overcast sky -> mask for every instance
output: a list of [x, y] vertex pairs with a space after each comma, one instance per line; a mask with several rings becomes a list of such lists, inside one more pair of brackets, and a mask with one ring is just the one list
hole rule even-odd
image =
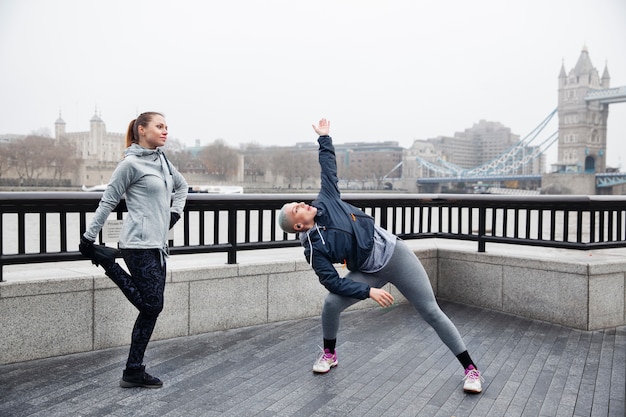
[[[626, 0], [437, 0], [306, 0], [145, 0], [0, 0], [0, 133], [26, 134], [46, 127], [52, 132], [60, 110], [68, 132], [87, 131], [96, 108], [110, 132], [124, 132], [129, 121], [139, 112], [154, 110], [165, 113], [171, 135], [192, 146], [198, 138], [204, 145], [220, 137], [233, 146], [250, 142], [285, 145], [316, 140], [310, 125], [324, 116], [331, 120], [331, 132], [336, 142], [392, 140], [407, 148], [415, 141], [462, 131], [483, 119], [500, 122], [524, 138], [557, 106], [558, 75], [563, 63], [567, 72], [573, 68], [584, 45], [600, 74], [608, 64], [612, 87], [626, 85]], [[610, 105], [607, 154], [609, 165], [626, 164], [626, 102]], [[557, 129], [556, 118], [544, 132], [546, 137]]]

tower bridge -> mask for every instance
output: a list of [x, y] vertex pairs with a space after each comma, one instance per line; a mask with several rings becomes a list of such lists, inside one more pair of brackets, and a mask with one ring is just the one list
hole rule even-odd
[[589, 90], [585, 98], [585, 102], [596, 101], [602, 104], [606, 104], [622, 102], [626, 102], [626, 86], [620, 86], [622, 87], [609, 88], [605, 89], [593, 90]]
[[[608, 110], [610, 104], [626, 102], [626, 86], [610, 87], [610, 76], [606, 65], [601, 77], [598, 71], [592, 64], [586, 46], [582, 50], [575, 67], [567, 73], [563, 64], [559, 73], [558, 106], [537, 127], [510, 149], [483, 165], [469, 169], [463, 168], [441, 158], [434, 160], [416, 157], [416, 162], [430, 175], [416, 180], [419, 190], [431, 191], [434, 185], [458, 183], [497, 183], [505, 181], [514, 181], [518, 183], [537, 184], [543, 188], [556, 184], [567, 190], [572, 181], [579, 181], [581, 176], [592, 177], [591, 186], [596, 189], [584, 194], [610, 194], [611, 187], [626, 183], [626, 173], [607, 172], [606, 159]], [[553, 172], [549, 174], [519, 174], [527, 171], [534, 161], [544, 155], [556, 143], [558, 147], [558, 162], [553, 165]], [[558, 129], [553, 132], [544, 133], [544, 129], [555, 115], [558, 115]]]

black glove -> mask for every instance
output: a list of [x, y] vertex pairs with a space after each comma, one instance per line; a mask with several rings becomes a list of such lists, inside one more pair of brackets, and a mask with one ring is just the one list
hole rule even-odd
[[172, 228], [177, 222], [180, 218], [180, 216], [179, 214], [175, 212], [171, 212], [170, 217], [170, 222], [169, 229], [173, 229]]
[[79, 251], [86, 257], [91, 259], [93, 257], [94, 249], [93, 244], [94, 246], [94, 242], [89, 240], [83, 236], [81, 235], [79, 246]]

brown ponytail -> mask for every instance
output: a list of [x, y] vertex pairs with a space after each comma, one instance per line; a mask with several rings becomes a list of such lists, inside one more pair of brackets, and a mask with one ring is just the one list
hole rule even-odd
[[136, 120], [137, 119], [133, 119], [129, 124], [126, 135], [126, 147], [130, 147], [132, 143], [138, 143], [138, 139], [136, 139], [134, 132], [134, 128]]
[[139, 138], [138, 127], [142, 126], [146, 127], [152, 119], [156, 115], [164, 117], [163, 113], [153, 112], [144, 112], [131, 121], [128, 126], [126, 137], [126, 147], [130, 146], [134, 143], [139, 143]]

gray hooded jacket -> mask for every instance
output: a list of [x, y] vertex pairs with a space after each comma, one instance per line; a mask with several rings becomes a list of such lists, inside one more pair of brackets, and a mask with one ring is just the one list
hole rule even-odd
[[170, 213], [175, 212], [182, 217], [188, 190], [188, 184], [176, 168], [169, 163], [160, 149], [146, 149], [137, 144], [133, 144], [125, 150], [125, 158], [118, 164], [102, 197], [93, 219], [84, 235], [88, 239], [94, 242], [108, 217], [118, 204], [124, 193], [128, 212], [119, 238], [120, 249], [159, 249], [167, 254], [167, 237], [170, 221]]

